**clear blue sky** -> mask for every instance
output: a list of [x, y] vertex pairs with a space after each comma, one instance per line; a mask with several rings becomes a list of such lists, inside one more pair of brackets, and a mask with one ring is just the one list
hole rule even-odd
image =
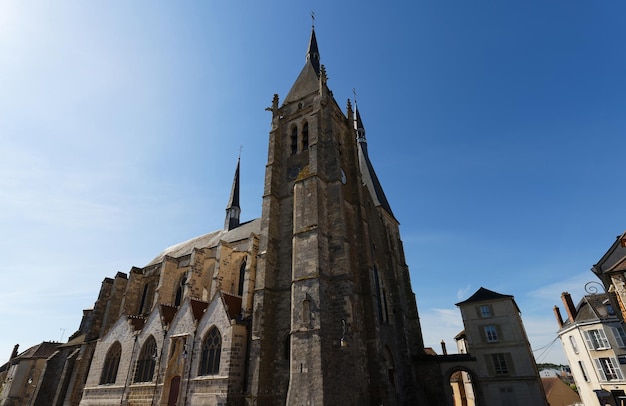
[[[626, 142], [626, 52], [626, 3], [615, 1], [418, 1], [389, 6], [380, 2], [345, 1], [341, 2], [93, 1], [28, 2], [9, 0], [0, 2], [0, 233], [0, 364], [8, 359], [13, 345], [20, 342], [22, 350], [41, 341], [65, 339], [78, 328], [83, 309], [94, 305], [102, 279], [147, 263], [165, 247], [221, 227], [240, 145], [242, 151], [242, 219], [259, 218], [270, 116], [265, 110], [275, 92], [283, 99], [303, 65], [310, 28], [309, 10], [315, 10], [318, 42], [334, 96], [342, 107], [357, 88], [359, 106], [367, 131], [370, 156], [396, 216], [399, 220], [426, 343], [439, 351], [439, 340], [446, 339], [449, 349], [462, 326], [456, 304], [482, 287], [515, 296], [534, 349], [540, 349], [557, 337], [552, 308], [566, 289], [578, 300], [585, 282], [594, 280], [590, 268], [625, 228], [623, 205], [626, 195], [622, 180]], [[565, 362], [559, 343], [537, 360]]]

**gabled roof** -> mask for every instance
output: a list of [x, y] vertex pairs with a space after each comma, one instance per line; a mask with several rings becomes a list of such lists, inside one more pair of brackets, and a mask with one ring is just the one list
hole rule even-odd
[[550, 377], [544, 378], [542, 377], [541, 379], [548, 402], [552, 405], [562, 405], [579, 404], [581, 400], [579, 395], [576, 392], [557, 377]]
[[190, 304], [194, 318], [197, 321], [201, 319], [209, 304], [208, 302], [200, 301], [195, 299], [191, 299]]
[[61, 344], [54, 342], [43, 342], [29, 348], [12, 359], [11, 363], [15, 364], [22, 359], [43, 358], [47, 358], [53, 354]]
[[242, 297], [235, 296], [225, 292], [222, 292], [222, 297], [226, 306], [226, 309], [230, 319], [239, 319], [241, 314], [242, 306]]
[[178, 309], [176, 306], [164, 304], [160, 304], [160, 311], [162, 319], [164, 325], [169, 325], [178, 311]]
[[143, 328], [146, 322], [146, 318], [145, 317], [137, 316], [128, 316], [128, 319], [134, 331], [141, 331]]
[[464, 301], [456, 303], [456, 306], [472, 303], [487, 301], [503, 299], [509, 298], [513, 299], [513, 295], [506, 295], [495, 292], [487, 289], [482, 287], [476, 291], [472, 296]]

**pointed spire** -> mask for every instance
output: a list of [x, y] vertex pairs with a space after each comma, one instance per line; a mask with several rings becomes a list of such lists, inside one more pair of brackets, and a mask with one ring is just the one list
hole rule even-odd
[[300, 99], [316, 91], [320, 92], [320, 87], [326, 84], [327, 79], [325, 73], [324, 66], [320, 64], [320, 57], [314, 28], [312, 26], [311, 35], [306, 56], [305, 65], [284, 100], [283, 104], [287, 104]]
[[240, 156], [239, 156], [234, 177], [229, 201], [226, 210], [226, 217], [224, 227], [225, 230], [230, 230], [239, 226], [240, 222], [240, 213], [241, 211], [239, 203], [240, 177]]
[[366, 142], [365, 131], [358, 108], [356, 104], [356, 99], [355, 101], [355, 111], [356, 115], [355, 124], [355, 128], [357, 135], [357, 141], [361, 143], [362, 142]]
[[356, 99], [357, 94], [355, 89], [353, 89], [354, 98], [355, 112], [355, 117], [354, 126], [357, 136], [357, 141], [360, 143], [364, 143], [366, 142], [364, 125], [363, 125], [360, 114], [358, 109], [357, 98]]
[[314, 25], [312, 28], [311, 35], [306, 57], [306, 61], [310, 61], [318, 77], [320, 73], [320, 57], [317, 43], [316, 39]]

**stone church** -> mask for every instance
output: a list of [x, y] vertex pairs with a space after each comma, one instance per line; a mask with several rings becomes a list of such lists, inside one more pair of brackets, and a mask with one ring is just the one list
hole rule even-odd
[[340, 107], [328, 87], [325, 67], [321, 63], [314, 29], [312, 30], [304, 67], [281, 104], [276, 94], [270, 107], [272, 118], [261, 218], [245, 222], [240, 220], [239, 161], [237, 165], [223, 229], [194, 238], [165, 250], [145, 266], [117, 276], [100, 300], [106, 303], [80, 405], [126, 404], [195, 405], [244, 404], [272, 405], [279, 404], [302, 405], [426, 404], [417, 378], [413, 359], [424, 352], [417, 310], [396, 220], [370, 161], [364, 128], [358, 109]]
[[[341, 109], [330, 90], [313, 28], [303, 68], [282, 103], [275, 94], [270, 108], [272, 116], [261, 218], [241, 222], [238, 161], [223, 228], [167, 248], [146, 265], [104, 280], [93, 309], [85, 311], [79, 330], [48, 359], [58, 359], [43, 371], [29, 402], [10, 402], [9, 397], [0, 398], [0, 404], [93, 405], [453, 405], [450, 379], [460, 361], [469, 365], [476, 360], [467, 354], [444, 358], [425, 351], [415, 298], [412, 291], [397, 220], [392, 211], [368, 155], [365, 128], [356, 104]], [[27, 373], [19, 373], [20, 356], [11, 359], [7, 382], [26, 382]]]

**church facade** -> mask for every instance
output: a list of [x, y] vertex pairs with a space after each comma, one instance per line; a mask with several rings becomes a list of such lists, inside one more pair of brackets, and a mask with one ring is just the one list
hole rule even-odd
[[147, 265], [116, 277], [105, 307], [100, 336], [96, 342], [80, 405], [129, 404], [137, 405], [302, 404], [428, 404], [414, 362], [424, 351], [417, 309], [404, 256], [398, 225], [369, 159], [365, 131], [358, 109], [349, 104], [342, 111], [328, 87], [325, 67], [320, 64], [317, 40], [312, 30], [305, 65], [282, 104], [276, 94], [271, 105], [272, 122], [261, 219], [240, 223], [238, 162], [223, 229], [168, 248]]

